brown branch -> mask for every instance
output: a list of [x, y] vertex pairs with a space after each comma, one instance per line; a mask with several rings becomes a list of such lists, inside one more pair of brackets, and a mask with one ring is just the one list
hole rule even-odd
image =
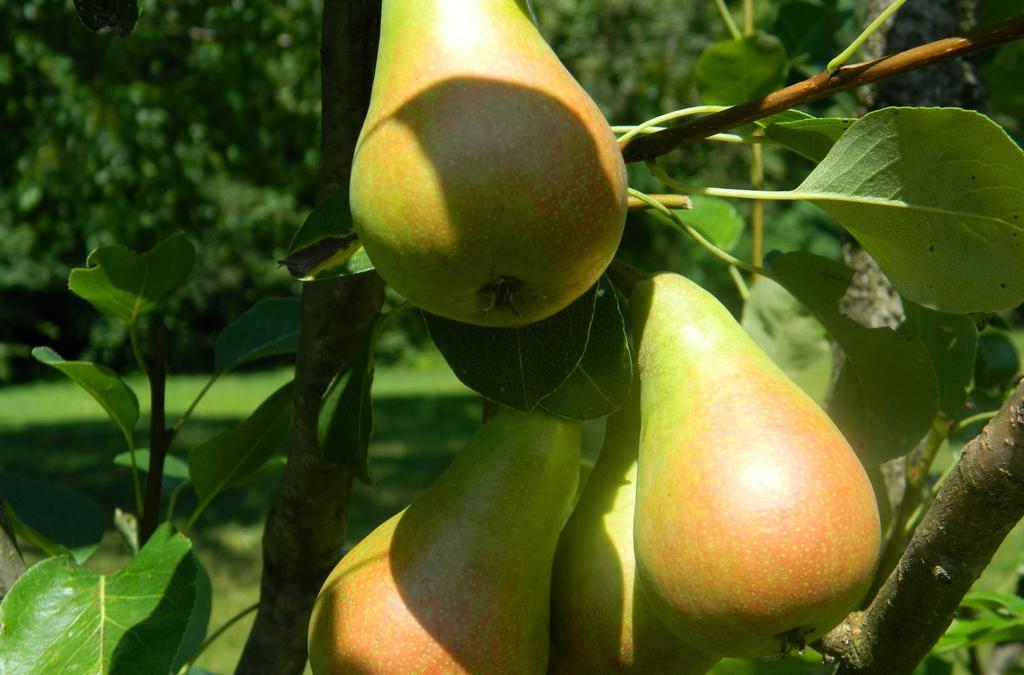
[[657, 157], [710, 136], [834, 94], [957, 57], [967, 55], [1024, 37], [1024, 14], [969, 31], [961, 36], [947, 38], [874, 60], [842, 67], [830, 76], [823, 72], [808, 79], [759, 98], [695, 120], [648, 135], [635, 137], [626, 142], [621, 149], [626, 162], [639, 162]]
[[[263, 539], [263, 573], [261, 581], [260, 608], [235, 673], [250, 675], [300, 675], [307, 661], [307, 628], [313, 602], [325, 579], [340, 557], [345, 537], [345, 514], [351, 494], [353, 475], [343, 466], [325, 461], [317, 443], [317, 422], [322, 396], [333, 375], [351, 358], [383, 302], [383, 283], [373, 272], [344, 278], [306, 283], [302, 293], [302, 329], [296, 365], [294, 423], [286, 468], [281, 479], [279, 501], [268, 518]], [[323, 130], [318, 195], [321, 199], [348, 181], [354, 147], [368, 104], [379, 23], [380, 0], [327, 0], [324, 4], [321, 51], [322, 62]]]
[[969, 443], [917, 530], [900, 561], [866, 611], [853, 614], [820, 641], [820, 650], [841, 660], [837, 675], [909, 675], [948, 627], [961, 600], [990, 561], [1007, 534], [1024, 515], [1024, 385], [1023, 381], [980, 435]]
[[165, 460], [170, 442], [170, 435], [166, 426], [165, 413], [165, 400], [168, 336], [166, 328], [162, 325], [158, 325], [154, 333], [154, 348], [153, 361], [147, 372], [149, 383], [151, 404], [150, 420], [149, 461], [143, 511], [139, 527], [139, 546], [144, 545], [155, 531], [159, 522], [162, 484]]
[[15, 535], [6, 515], [6, 511], [3, 499], [0, 496], [0, 601], [2, 601], [16, 581], [26, 571], [26, 566], [17, 543]]
[[[671, 194], [651, 194], [646, 195], [670, 209], [689, 209], [693, 206], [690, 197], [685, 195]], [[630, 196], [628, 199], [628, 208], [631, 210], [640, 210], [654, 208], [638, 198]]]

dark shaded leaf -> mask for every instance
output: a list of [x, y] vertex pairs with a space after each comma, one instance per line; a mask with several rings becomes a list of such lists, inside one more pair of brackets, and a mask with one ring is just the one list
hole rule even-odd
[[301, 315], [301, 304], [298, 298], [267, 298], [259, 301], [224, 329], [217, 338], [215, 353], [215, 371], [220, 375], [243, 364], [272, 356], [295, 353], [298, 349]]
[[347, 186], [338, 190], [319, 202], [293, 237], [286, 259], [282, 262], [293, 276], [305, 280], [316, 280], [361, 273], [373, 269], [352, 227]]
[[76, 562], [83, 563], [91, 556], [101, 541], [106, 528], [111, 522], [112, 514], [89, 497], [73, 489], [57, 483], [0, 473], [0, 498], [6, 505], [8, 514], [18, 534], [51, 555], [70, 553]]
[[371, 393], [374, 373], [374, 356], [376, 343], [389, 316], [385, 314], [379, 314], [368, 329], [359, 352], [333, 379], [323, 397], [318, 420], [318, 439], [322, 451], [329, 460], [347, 465], [364, 482], [372, 484], [368, 468], [368, 451], [373, 425]]
[[697, 65], [697, 87], [702, 102], [712, 105], [733, 105], [767, 94], [779, 88], [783, 84], [786, 68], [786, 51], [778, 38], [761, 32], [740, 39], [724, 41], [713, 44], [702, 53]]
[[423, 312], [430, 335], [458, 378], [466, 385], [486, 398], [506, 406], [525, 411], [531, 410], [565, 381], [583, 357], [594, 312], [597, 289], [596, 285], [567, 308], [545, 320], [520, 328], [491, 328], [465, 324]]
[[582, 359], [566, 380], [552, 393], [540, 401], [540, 407], [555, 414], [572, 419], [582, 420], [595, 419], [611, 414], [623, 406], [632, 384], [632, 361], [624, 321], [614, 288], [605, 276], [598, 287], [593, 320], [591, 324], [587, 346]]

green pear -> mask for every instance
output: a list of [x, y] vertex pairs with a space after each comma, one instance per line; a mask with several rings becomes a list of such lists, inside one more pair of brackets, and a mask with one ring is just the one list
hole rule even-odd
[[380, 43], [370, 105], [354, 155], [349, 197], [355, 230], [378, 272], [394, 289], [424, 310], [459, 321], [493, 327], [521, 326], [546, 318], [570, 304], [596, 282], [616, 251], [625, 222], [627, 191], [624, 163], [610, 128], [597, 106], [563, 66], [532, 23], [524, 0], [383, 0]]
[[654, 613], [636, 581], [633, 536], [636, 473], [640, 430], [640, 388], [637, 382], [623, 408], [608, 419], [603, 447], [581, 496], [558, 542], [552, 584], [552, 665], [549, 672], [584, 675], [670, 673], [674, 675], [699, 675], [708, 671], [720, 658], [696, 650], [676, 638]]
[[544, 673], [548, 662], [551, 569], [559, 532], [569, 512], [578, 482], [581, 438], [580, 424], [539, 412], [519, 413], [503, 409], [482, 427], [442, 476], [406, 509], [377, 528], [344, 557], [326, 581], [316, 601], [309, 630], [310, 664], [315, 675], [358, 673], [477, 674], [515, 674]]
[[746, 657], [778, 654], [824, 634], [855, 609], [871, 583], [878, 555], [880, 534], [878, 511], [871, 484], [856, 455], [826, 414], [776, 367], [713, 296], [681, 276], [661, 273], [639, 283], [631, 294], [630, 309], [637, 334], [642, 419], [634, 531], [638, 575], [647, 598], [667, 626], [689, 643], [725, 656]]

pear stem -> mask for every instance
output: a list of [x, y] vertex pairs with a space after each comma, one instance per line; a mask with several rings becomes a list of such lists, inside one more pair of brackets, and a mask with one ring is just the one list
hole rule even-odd
[[[649, 194], [648, 197], [652, 200], [670, 209], [678, 209], [687, 210], [693, 207], [690, 197], [686, 195], [670, 194]], [[650, 203], [633, 196], [630, 196], [627, 203], [630, 210], [638, 210], [654, 208]]]
[[930, 65], [1024, 38], [1024, 15], [1019, 15], [966, 32], [962, 35], [943, 39], [867, 62], [843, 66], [830, 75], [824, 71], [812, 77], [762, 97], [650, 135], [635, 137], [620, 143], [624, 158], [628, 163], [638, 162], [657, 157], [720, 132], [729, 130], [835, 94]]
[[961, 601], [1008, 534], [1024, 515], [1024, 452], [1024, 380], [980, 434], [969, 442], [936, 496], [897, 565], [865, 611], [852, 613], [842, 624], [821, 639], [814, 648], [841, 661], [836, 675], [910, 675], [950, 624]]

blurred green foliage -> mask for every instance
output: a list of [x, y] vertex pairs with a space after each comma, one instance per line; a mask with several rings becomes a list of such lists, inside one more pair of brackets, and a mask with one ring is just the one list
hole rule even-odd
[[[27, 346], [47, 343], [69, 358], [90, 358], [118, 367], [130, 362], [124, 331], [66, 292], [67, 273], [98, 246], [118, 243], [142, 251], [179, 229], [187, 233], [200, 251], [193, 277], [163, 310], [173, 336], [171, 360], [175, 372], [209, 369], [215, 333], [261, 296], [295, 294], [298, 286], [279, 265], [292, 235], [313, 205], [319, 150], [319, 0], [259, 0], [223, 3], [147, 0], [134, 32], [124, 39], [115, 32], [91, 33], [82, 25], [70, 0], [30, 0], [0, 3], [0, 109], [6, 133], [0, 135], [0, 379], [23, 379], [39, 371], [27, 356]], [[544, 36], [614, 124], [632, 124], [667, 111], [699, 103], [694, 66], [707, 46], [730, 37], [712, 2], [681, 3], [670, 0], [538, 0], [534, 2]], [[757, 27], [780, 36], [788, 51], [788, 80], [802, 79], [849, 40], [861, 22], [862, 3], [851, 0], [775, 0], [758, 3]], [[737, 306], [736, 292], [724, 268], [680, 234], [641, 214], [631, 216], [621, 256], [646, 269], [671, 269], [687, 273]], [[667, 170], [690, 183], [748, 186], [749, 147], [708, 142], [689, 147], [662, 160]], [[787, 250], [802, 248], [826, 254], [835, 252], [840, 235], [827, 216], [812, 207], [768, 204], [767, 247]], [[773, 148], [764, 154], [767, 188], [795, 186], [812, 165]], [[410, 314], [381, 347], [383, 360], [392, 361], [427, 339], [417, 316]], [[811, 28], [791, 31], [796, 17], [809, 21], [825, 10], [832, 19], [823, 39], [800, 40]], [[1005, 86], [1019, 66], [1015, 53], [991, 58], [986, 71]], [[817, 105], [818, 113], [848, 115], [857, 111], [854, 98], [847, 96]], [[642, 167], [630, 167], [631, 184], [644, 191], [661, 189]], [[742, 237], [736, 254], [749, 256], [749, 237]]]

